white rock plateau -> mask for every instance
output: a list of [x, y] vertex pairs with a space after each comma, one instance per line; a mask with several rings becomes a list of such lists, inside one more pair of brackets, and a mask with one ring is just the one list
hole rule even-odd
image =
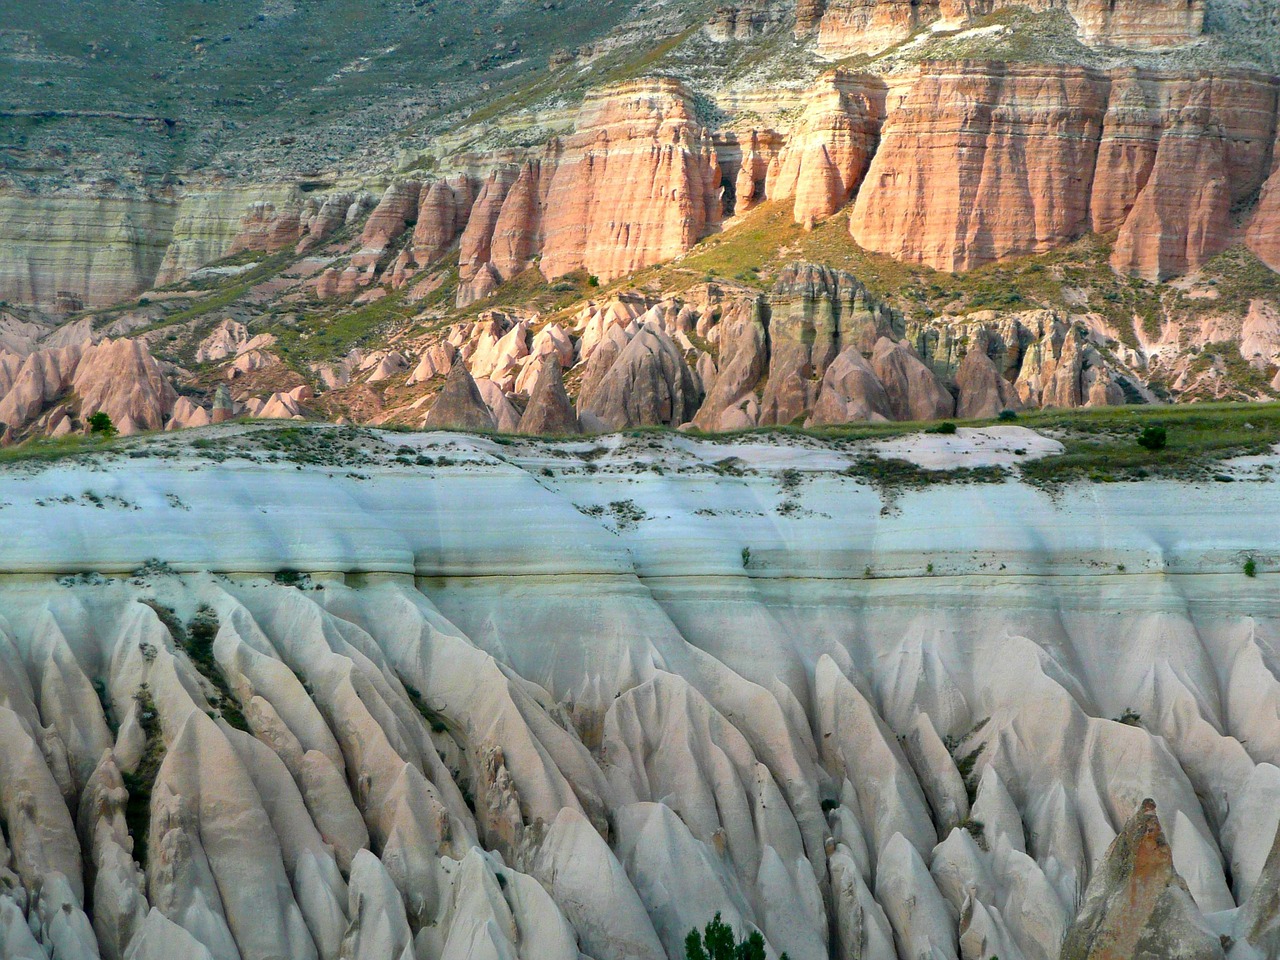
[[[1048, 492], [1017, 480], [883, 491], [846, 468], [870, 451], [782, 437], [714, 443], [678, 436], [605, 437], [562, 444], [255, 425], [128, 440], [120, 453], [0, 466], [0, 958], [28, 960], [683, 960], [684, 935], [716, 914], [795, 960], [1052, 960], [1089, 894], [1090, 932], [1107, 930], [1125, 864], [1098, 867], [1145, 798], [1154, 799], [1164, 833], [1143, 835], [1177, 870], [1160, 904], [1198, 951], [1089, 955], [1274, 958], [1280, 950], [1280, 590], [1280, 455], [1231, 466], [1237, 483], [1085, 483]], [[1008, 465], [1055, 450], [1055, 443], [1013, 426], [890, 445], [928, 467]]]

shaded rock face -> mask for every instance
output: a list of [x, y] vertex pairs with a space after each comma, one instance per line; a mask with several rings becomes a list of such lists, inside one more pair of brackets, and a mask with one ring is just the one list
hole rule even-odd
[[1069, 930], [1062, 947], [1061, 960], [1122, 960], [1157, 957], [1172, 960], [1216, 960], [1225, 957], [1218, 937], [1208, 928], [1187, 886], [1174, 867], [1172, 851], [1159, 822], [1154, 801], [1146, 799], [1113, 842], [1089, 882], [1081, 912]]
[[821, 81], [807, 96], [805, 109], [782, 150], [770, 165], [765, 189], [768, 197], [774, 200], [794, 199], [794, 215], [797, 223], [809, 224], [829, 216], [845, 205], [861, 184], [877, 145], [885, 107], [885, 86], [875, 78], [854, 76], [838, 71]]
[[983, 331], [977, 338], [965, 355], [956, 372], [957, 399], [956, 414], [963, 419], [986, 418], [994, 417], [1006, 409], [1017, 409], [1021, 406], [1012, 385], [1006, 380], [989, 355], [991, 337]]
[[882, 334], [892, 331], [893, 319], [890, 310], [873, 298], [851, 274], [811, 264], [796, 263], [781, 272], [770, 296], [771, 316], [769, 326], [770, 356], [768, 378], [761, 400], [760, 424], [789, 424], [814, 406], [819, 384], [832, 360], [848, 347], [869, 351]]
[[823, 425], [891, 419], [893, 412], [889, 396], [871, 366], [855, 347], [849, 347], [840, 352], [826, 368], [811, 414], [805, 425]]
[[85, 307], [103, 306], [130, 298], [150, 285], [165, 258], [178, 206], [169, 198], [151, 201], [91, 197], [43, 197], [0, 192], [0, 300], [33, 305], [56, 311], [59, 293], [73, 294]]
[[580, 418], [617, 430], [630, 426], [659, 425], [679, 426], [693, 419], [702, 399], [698, 383], [678, 347], [659, 326], [647, 323], [628, 338], [623, 335], [595, 353], [586, 368], [577, 406]]
[[445, 384], [423, 420], [423, 426], [427, 428], [466, 430], [493, 431], [496, 427], [494, 418], [471, 375], [463, 363], [454, 363]]
[[1038, 337], [1024, 352], [1015, 388], [1021, 406], [1032, 408], [1073, 408], [1085, 406], [1121, 405], [1126, 401], [1124, 391], [1112, 376], [1083, 328], [1063, 321], [1047, 311], [1038, 316], [1024, 317], [1024, 321]]
[[544, 359], [538, 371], [536, 383], [524, 412], [521, 417], [517, 433], [533, 435], [558, 435], [580, 433], [580, 427], [571, 402], [565, 390], [559, 359], [553, 355]]
[[890, 419], [912, 421], [941, 419], [954, 415], [955, 399], [934, 372], [924, 364], [909, 344], [882, 337], [876, 344], [871, 360], [872, 369], [884, 388], [890, 411]]

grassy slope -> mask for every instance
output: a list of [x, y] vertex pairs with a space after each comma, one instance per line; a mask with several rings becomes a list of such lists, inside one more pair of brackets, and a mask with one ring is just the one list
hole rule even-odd
[[[1155, 406], [1030, 412], [1019, 416], [1016, 423], [1062, 441], [1065, 452], [1025, 464], [1020, 469], [1023, 480], [1051, 488], [1067, 483], [1135, 481], [1151, 478], [1225, 482], [1224, 462], [1236, 457], [1265, 454], [1280, 444], [1280, 404], [1202, 404], [1162, 407]], [[242, 450], [257, 450], [295, 462], [338, 466], [369, 465], [367, 429], [349, 427], [278, 425], [255, 422], [249, 435], [232, 425], [203, 431], [194, 448], [224, 457]], [[104, 440], [80, 438], [35, 441], [0, 450], [0, 465], [38, 469], [55, 463], [174, 456], [186, 440], [170, 434]], [[939, 429], [937, 424], [889, 423], [859, 423], [818, 429], [776, 428], [707, 436], [711, 441], [728, 441], [744, 437], [801, 437], [843, 448], [856, 441], [908, 435]], [[878, 482], [914, 485], [931, 482], [987, 482], [1000, 476], [974, 476], [899, 469], [895, 460], [880, 466], [867, 462], [863, 474]], [[1168, 439], [1166, 448], [1152, 452], [1136, 443], [1144, 428], [1164, 426]], [[652, 428], [625, 432], [629, 435], [655, 435], [669, 431]], [[963, 426], [990, 426], [995, 421], [970, 421]]]

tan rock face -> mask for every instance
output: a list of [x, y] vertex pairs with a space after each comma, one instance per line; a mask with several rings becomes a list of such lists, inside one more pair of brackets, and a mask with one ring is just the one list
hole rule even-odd
[[[1256, 193], [1265, 177], [1276, 121], [1276, 84], [1269, 76], [1239, 72], [1207, 76], [1122, 70], [1109, 75], [1082, 68], [993, 63], [965, 62], [927, 65], [883, 126], [880, 145], [852, 211], [851, 228], [855, 241], [867, 248], [944, 270], [962, 270], [1015, 256], [1042, 252], [1089, 231], [1119, 231], [1112, 265], [1154, 281], [1195, 269], [1232, 242], [1231, 209]], [[1248, 235], [1259, 249], [1268, 249], [1276, 216], [1264, 194]]]
[[579, 118], [577, 132], [564, 143], [564, 152], [548, 192], [542, 271], [550, 278], [582, 268], [607, 280], [681, 253], [716, 227], [720, 219], [720, 169], [709, 137], [693, 116], [692, 99], [678, 82], [662, 80], [628, 84], [587, 100]]
[[1157, 817], [1155, 802], [1146, 799], [1114, 840], [1089, 883], [1081, 913], [1068, 932], [1061, 953], [1062, 960], [1122, 960], [1139, 957], [1162, 957], [1174, 960], [1212, 960], [1225, 956], [1218, 938], [1209, 930], [1186, 884], [1174, 867], [1172, 851]]
[[1081, 40], [1092, 45], [1148, 49], [1178, 46], [1195, 40], [1203, 31], [1205, 6], [1202, 0], [1034, 0], [1030, 3], [1014, 3], [1003, 0], [922, 0], [797, 0], [796, 27], [798, 36], [817, 32], [819, 53], [830, 59], [840, 59], [859, 54], [876, 54], [910, 37], [913, 33], [940, 20], [958, 26], [1003, 7], [1029, 6], [1032, 10], [1065, 9], [1078, 24]]
[[932, 67], [915, 82], [902, 105], [891, 113], [851, 217], [853, 238], [863, 247], [943, 270], [962, 270], [1011, 256], [1042, 252], [1087, 230], [1089, 191], [1106, 102], [1107, 78], [1082, 68], [963, 62]]
[[[38, 350], [16, 364], [11, 356], [0, 354], [0, 422], [16, 433], [30, 427], [47, 410], [53, 409], [57, 401], [72, 392], [78, 397], [81, 423], [99, 410], [107, 414], [120, 434], [161, 429], [173, 411], [178, 395], [162, 370], [140, 341], [120, 340]], [[65, 425], [63, 433], [72, 428], [66, 416], [57, 416], [44, 425], [51, 431]]]
[[823, 79], [808, 96], [805, 111], [770, 169], [766, 184], [768, 199], [781, 200], [795, 198], [795, 222], [804, 224], [825, 218], [844, 206], [861, 183], [877, 146], [885, 105], [885, 86], [880, 80], [837, 72]]

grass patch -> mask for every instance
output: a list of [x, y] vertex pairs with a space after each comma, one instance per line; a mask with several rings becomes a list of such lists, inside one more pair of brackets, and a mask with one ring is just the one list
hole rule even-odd
[[[1021, 422], [1056, 436], [1064, 444], [1065, 452], [1022, 464], [1021, 475], [1030, 482], [1049, 486], [1077, 481], [1111, 482], [1137, 480], [1154, 477], [1193, 481], [1219, 479], [1222, 462], [1235, 457], [1264, 454], [1280, 441], [1280, 404], [1188, 404], [1183, 406], [1106, 408], [1086, 411], [1023, 413]], [[1154, 450], [1138, 445], [1145, 431], [1158, 426], [1165, 430], [1166, 445]]]
[[155, 781], [166, 752], [158, 711], [148, 685], [144, 681], [134, 695], [139, 723], [145, 735], [146, 744], [137, 768], [131, 773], [122, 773], [122, 778], [128, 793], [125, 814], [127, 828], [134, 842], [133, 858], [145, 872], [147, 864], [150, 817], [150, 803]]

